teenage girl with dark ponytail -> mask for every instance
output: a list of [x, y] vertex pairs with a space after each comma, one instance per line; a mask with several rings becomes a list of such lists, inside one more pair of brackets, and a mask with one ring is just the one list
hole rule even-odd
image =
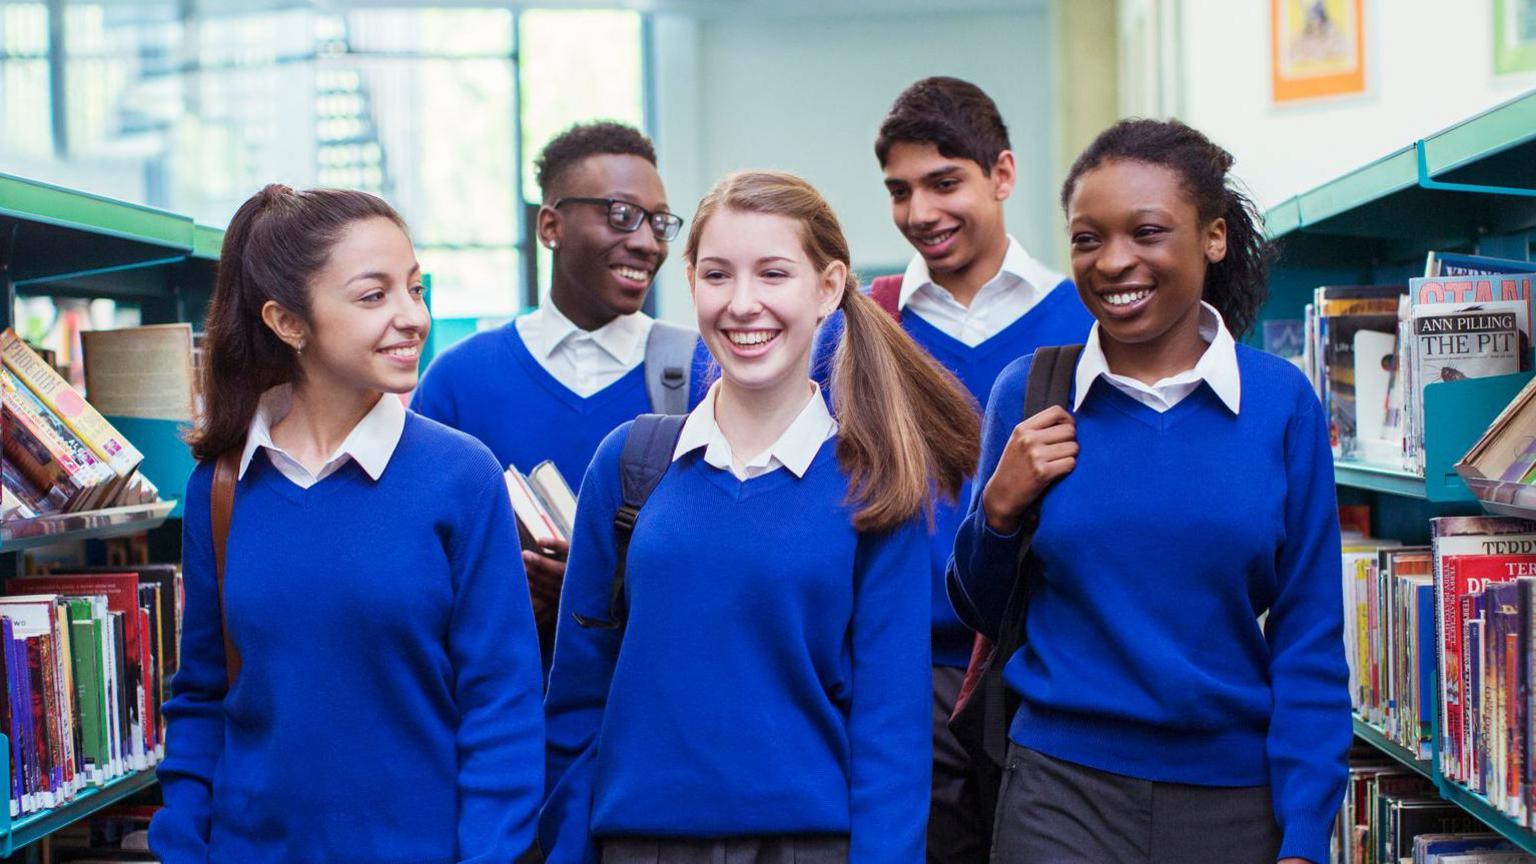
[[[983, 634], [996, 635], [1018, 557], [1025, 548], [1038, 565], [1027, 608], [1024, 645], [1006, 664], [1003, 678], [1020, 698], [998, 807], [993, 861], [1114, 864], [1326, 862], [1333, 817], [1344, 795], [1350, 728], [1339, 575], [1340, 542], [1331, 460], [1323, 412], [1304, 377], [1284, 361], [1233, 341], [1252, 326], [1264, 298], [1270, 250], [1254, 207], [1230, 180], [1231, 155], [1178, 121], [1121, 121], [1100, 135], [1074, 163], [1062, 190], [1076, 286], [1096, 322], [1078, 363], [1071, 407], [1021, 417], [1030, 357], [1023, 358], [999, 376], [984, 422], [977, 492], [956, 544], [949, 591], [960, 617]], [[1038, 523], [1024, 516], [1038, 502]]]
[[[977, 419], [969, 396], [867, 297], [850, 274], [847, 242], [827, 201], [801, 179], [773, 171], [727, 176], [702, 200], [684, 251], [702, 338], [720, 365], [721, 378], [684, 423], [665, 474], [640, 512], [627, 553], [625, 604], [612, 603], [620, 454], [632, 426], [622, 426], [600, 447], [582, 486], [547, 698], [549, 795], [539, 826], [545, 854], [555, 864], [606, 862], [916, 862], [922, 860], [930, 765], [929, 567], [925, 519], [934, 492], [953, 496], [974, 462]], [[838, 308], [848, 320], [832, 383], [837, 416], [831, 416], [808, 371], [816, 325]], [[617, 604], [629, 610], [621, 629], [598, 629], [581, 623], [605, 619]]]
[[[430, 326], [417, 262], [403, 221], [384, 201], [362, 192], [268, 187], [241, 206], [228, 227], [207, 322], [201, 418], [190, 439], [198, 464], [184, 498], [183, 568], [187, 601], [179, 672], [167, 705], [168, 753], [158, 772], [166, 803], [150, 825], [150, 845], [163, 862], [508, 862], [531, 847], [542, 784], [540, 663], [508, 497], [495, 458], [475, 440], [406, 411], [399, 396], [416, 385], [419, 353]], [[219, 488], [232, 488], [232, 517], [222, 543], [210, 510], [220, 504]]]

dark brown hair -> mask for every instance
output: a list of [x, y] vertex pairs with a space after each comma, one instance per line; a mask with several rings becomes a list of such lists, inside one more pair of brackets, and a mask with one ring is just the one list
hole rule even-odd
[[545, 203], [551, 203], [557, 196], [558, 188], [567, 173], [575, 166], [589, 157], [600, 155], [633, 155], [644, 159], [654, 166], [658, 163], [653, 144], [647, 136], [631, 126], [613, 121], [597, 121], [572, 126], [549, 141], [534, 162], [536, 181], [540, 188]]
[[[876, 303], [858, 290], [858, 284], [850, 269], [840, 303], [846, 321], [834, 361], [831, 390], [839, 426], [837, 456], [850, 481], [855, 527], [862, 532], [888, 530], [920, 513], [931, 515], [934, 491], [953, 500], [976, 465], [979, 435], [978, 406], [957, 379], [922, 350]], [[686, 261], [695, 264], [704, 225], [721, 209], [785, 216], [800, 224], [804, 250], [819, 272], [835, 261], [850, 264], [848, 245], [832, 207], [810, 184], [795, 175], [773, 171], [748, 171], [728, 175], [705, 196], [692, 223], [685, 250]]]
[[273, 183], [246, 201], [236, 212], [226, 231], [218, 267], [215, 287], [206, 318], [201, 380], [203, 406], [196, 425], [187, 437], [195, 459], [208, 460], [242, 444], [264, 390], [296, 380], [299, 369], [295, 353], [262, 320], [261, 309], [272, 300], [306, 321], [310, 319], [310, 280], [326, 263], [333, 247], [350, 224], [371, 218], [386, 218], [406, 231], [404, 222], [386, 202], [371, 194], [352, 190], [318, 189], [299, 191]]
[[885, 164], [891, 148], [898, 142], [932, 143], [943, 157], [966, 159], [976, 162], [987, 177], [1000, 155], [1011, 147], [1007, 128], [994, 101], [976, 85], [957, 78], [940, 76], [922, 79], [911, 85], [898, 96], [879, 128], [874, 150], [881, 165]]
[[1241, 339], [1255, 323], [1268, 292], [1267, 272], [1275, 256], [1273, 247], [1266, 237], [1263, 220], [1252, 199], [1229, 173], [1235, 158], [1202, 133], [1176, 120], [1126, 119], [1101, 132], [1073, 163], [1061, 190], [1061, 206], [1065, 212], [1080, 176], [1106, 162], [1121, 160], [1165, 167], [1176, 173], [1195, 207], [1200, 221], [1207, 224], [1219, 217], [1226, 221], [1227, 251], [1224, 258], [1207, 266], [1202, 297], [1218, 311], [1234, 338]]

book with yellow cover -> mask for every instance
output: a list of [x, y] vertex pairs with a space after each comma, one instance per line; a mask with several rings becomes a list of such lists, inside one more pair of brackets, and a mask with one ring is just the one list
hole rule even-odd
[[26, 386], [78, 436], [117, 476], [110, 499], [127, 483], [143, 459], [143, 455], [123, 436], [63, 378], [9, 328], [0, 333], [0, 361], [20, 382]]

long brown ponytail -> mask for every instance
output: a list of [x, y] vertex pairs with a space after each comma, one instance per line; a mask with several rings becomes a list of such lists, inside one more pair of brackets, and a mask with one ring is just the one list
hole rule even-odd
[[365, 192], [334, 189], [296, 190], [272, 183], [246, 201], [231, 219], [223, 243], [213, 294], [206, 317], [201, 380], [203, 407], [196, 425], [187, 437], [195, 459], [209, 460], [242, 443], [264, 390], [296, 379], [298, 368], [293, 351], [264, 324], [260, 312], [267, 301], [274, 301], [307, 321], [310, 313], [309, 281], [327, 262], [332, 248], [348, 225], [369, 218], [387, 218], [405, 230], [404, 222], [384, 200]]
[[[953, 499], [977, 464], [979, 425], [977, 405], [961, 384], [925, 352], [873, 301], [861, 293], [850, 269], [840, 305], [846, 323], [835, 358], [830, 389], [840, 430], [836, 456], [851, 480], [855, 527], [861, 531], [885, 531], [921, 513], [931, 515], [933, 492]], [[773, 171], [747, 171], [728, 175], [705, 196], [692, 223], [685, 250], [685, 259], [694, 264], [704, 225], [720, 209], [781, 215], [799, 222], [805, 251], [819, 272], [835, 261], [850, 264], [847, 242], [833, 209], [815, 189], [796, 175]]]

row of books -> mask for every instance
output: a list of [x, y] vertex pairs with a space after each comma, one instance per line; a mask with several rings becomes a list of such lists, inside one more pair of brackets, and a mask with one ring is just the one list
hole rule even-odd
[[0, 718], [10, 746], [10, 812], [13, 817], [63, 805], [82, 792], [130, 772], [149, 769], [164, 756], [165, 728], [162, 706], [178, 664], [183, 600], [179, 569], [174, 565], [146, 565], [129, 568], [107, 568], [7, 579], [0, 600], [0, 691], [4, 696]]
[[1337, 816], [1331, 864], [1521, 864], [1536, 864], [1536, 857], [1529, 856], [1509, 841], [1490, 832], [1465, 810], [1440, 798], [1429, 778], [1404, 768], [1361, 744], [1351, 753], [1347, 796]]
[[10, 329], [0, 332], [0, 415], [3, 419], [3, 458], [0, 462], [0, 484], [3, 488], [3, 519], [27, 518], [54, 513], [87, 511], [157, 501], [157, 489], [138, 470], [144, 456], [122, 435], [53, 368]]
[[148, 803], [123, 803], [108, 807], [86, 818], [73, 823], [50, 835], [50, 855], [54, 864], [117, 864], [121, 862], [158, 862], [159, 858], [150, 851], [148, 845], [148, 827], [160, 806]]
[[1455, 516], [1430, 519], [1431, 545], [1419, 547], [1372, 539], [1356, 532], [1345, 535], [1342, 569], [1346, 644], [1352, 697], [1357, 714], [1419, 759], [1431, 758], [1433, 719], [1439, 717], [1439, 771], [1447, 778], [1485, 796], [1493, 806], [1521, 824], [1532, 826], [1536, 803], [1531, 746], [1536, 740], [1536, 718], [1530, 681], [1536, 680], [1536, 527], [1536, 522], [1499, 516]]
[[1395, 467], [1422, 474], [1424, 470], [1423, 389], [1431, 383], [1514, 373], [1532, 368], [1532, 285], [1536, 262], [1430, 252], [1423, 276], [1399, 285], [1339, 285], [1318, 287], [1306, 309], [1304, 366], [1328, 413], [1334, 457]]

